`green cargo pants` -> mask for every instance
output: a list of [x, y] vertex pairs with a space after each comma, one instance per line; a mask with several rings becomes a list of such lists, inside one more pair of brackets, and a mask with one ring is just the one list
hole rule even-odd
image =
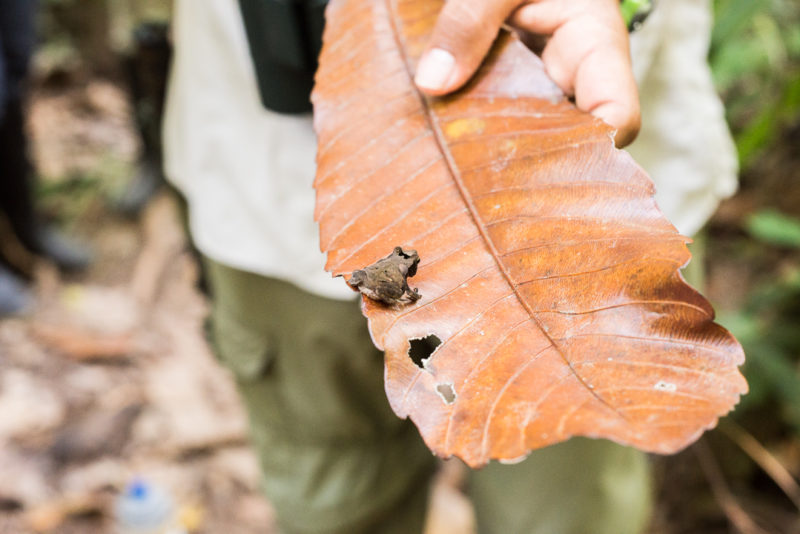
[[[373, 347], [356, 302], [336, 301], [312, 295], [288, 283], [241, 271], [207, 260], [207, 271], [212, 293], [211, 337], [219, 358], [233, 373], [250, 418], [252, 438], [262, 466], [265, 493], [275, 507], [283, 533], [289, 534], [415, 534], [422, 532], [431, 477], [437, 465], [411, 422], [398, 419], [391, 411], [384, 393], [382, 354]], [[647, 460], [643, 453], [604, 441], [577, 439], [535, 452], [518, 465], [493, 464], [470, 474], [469, 484], [481, 534], [635, 534], [641, 531], [649, 516], [650, 494]]]

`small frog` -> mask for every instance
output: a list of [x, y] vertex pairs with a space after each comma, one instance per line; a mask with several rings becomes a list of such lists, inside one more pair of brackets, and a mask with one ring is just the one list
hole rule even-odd
[[407, 283], [407, 277], [412, 277], [416, 274], [419, 257], [415, 250], [404, 251], [400, 246], [394, 248], [392, 254], [363, 269], [354, 271], [348, 283], [352, 287], [372, 299], [391, 305], [414, 303], [422, 297], [416, 288], [412, 290]]

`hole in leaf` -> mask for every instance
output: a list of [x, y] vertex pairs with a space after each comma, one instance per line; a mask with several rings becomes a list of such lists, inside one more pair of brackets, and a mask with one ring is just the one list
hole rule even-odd
[[441, 396], [445, 403], [449, 405], [453, 403], [456, 398], [456, 394], [452, 384], [450, 383], [437, 384], [436, 389], [437, 393]]
[[410, 340], [410, 346], [408, 354], [412, 361], [421, 369], [425, 369], [425, 362], [438, 347], [443, 342], [436, 336], [432, 334], [423, 338]]

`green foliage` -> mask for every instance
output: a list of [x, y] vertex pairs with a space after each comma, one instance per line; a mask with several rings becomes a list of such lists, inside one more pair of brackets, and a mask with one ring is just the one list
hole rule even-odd
[[[788, 261], [778, 269], [777, 275], [753, 289], [741, 310], [719, 316], [719, 321], [733, 332], [742, 344], [747, 355], [744, 371], [750, 386], [750, 393], [744, 397], [736, 415], [743, 418], [755, 412], [763, 413], [777, 408], [779, 419], [800, 436], [800, 326], [800, 267], [796, 261]], [[795, 257], [800, 248], [800, 221], [775, 211], [767, 210], [752, 215], [745, 223], [745, 228], [765, 253], [772, 246], [787, 247]]]
[[132, 171], [130, 162], [116, 154], [108, 153], [94, 158], [92, 166], [85, 170], [73, 172], [65, 176], [51, 177], [37, 180], [37, 208], [49, 218], [56, 218], [64, 225], [68, 227], [78, 224], [95, 213], [114, 198], [118, 198], [130, 178]]
[[750, 162], [776, 139], [782, 129], [798, 119], [800, 112], [800, 4], [794, 0], [715, 0], [716, 20], [712, 38], [710, 58], [715, 81], [725, 100], [728, 116], [736, 141], [742, 166], [747, 167]]
[[[729, 123], [734, 134], [743, 170], [753, 169], [758, 156], [781, 145], [781, 134], [800, 120], [800, 4], [795, 0], [714, 0], [715, 22], [711, 43], [710, 60], [715, 81], [724, 99]], [[747, 357], [744, 372], [750, 385], [750, 394], [744, 397], [735, 415], [740, 418], [759, 417], [776, 412], [782, 424], [800, 436], [800, 300], [800, 220], [773, 210], [762, 210], [746, 218], [742, 227], [750, 237], [739, 240], [737, 255], [745, 262], [769, 269], [771, 276], [749, 290], [745, 305], [734, 312], [720, 314], [720, 322], [730, 329], [744, 346]]]
[[800, 249], [800, 220], [796, 218], [787, 216], [775, 210], [764, 210], [751, 215], [746, 222], [746, 229], [753, 237], [765, 243], [782, 247], [791, 247]]

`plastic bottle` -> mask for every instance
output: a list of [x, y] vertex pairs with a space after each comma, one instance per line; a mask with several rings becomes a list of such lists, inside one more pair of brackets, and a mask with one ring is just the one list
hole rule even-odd
[[168, 493], [161, 488], [141, 478], [137, 478], [132, 481], [117, 499], [114, 506], [114, 512], [118, 534], [186, 534], [185, 530], [181, 529], [176, 520], [175, 507], [172, 499]]

